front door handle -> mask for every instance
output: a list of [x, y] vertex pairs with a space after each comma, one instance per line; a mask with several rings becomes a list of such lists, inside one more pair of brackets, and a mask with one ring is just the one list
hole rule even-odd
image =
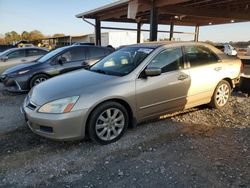
[[213, 69], [216, 71], [219, 71], [223, 68], [221, 67], [217, 67]]
[[20, 60], [23, 62], [24, 62], [28, 61], [25, 59]]
[[178, 78], [178, 80], [184, 80], [188, 78], [188, 75], [180, 75]]

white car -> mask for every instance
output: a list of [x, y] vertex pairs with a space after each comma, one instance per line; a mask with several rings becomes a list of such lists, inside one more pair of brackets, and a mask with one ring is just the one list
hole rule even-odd
[[237, 52], [235, 48], [229, 44], [220, 44], [222, 45], [217, 45], [215, 46], [226, 54], [230, 56], [237, 56]]

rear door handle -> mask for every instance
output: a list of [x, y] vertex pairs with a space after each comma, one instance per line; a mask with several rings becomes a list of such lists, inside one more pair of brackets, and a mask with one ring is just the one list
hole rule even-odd
[[219, 71], [223, 68], [221, 67], [217, 67], [213, 69], [216, 71]]
[[180, 75], [178, 78], [178, 80], [184, 80], [188, 78], [188, 75]]
[[20, 60], [23, 62], [24, 62], [28, 61], [25, 59]]

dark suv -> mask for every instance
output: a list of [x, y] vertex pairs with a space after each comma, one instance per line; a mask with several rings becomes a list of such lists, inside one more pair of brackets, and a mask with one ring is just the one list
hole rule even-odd
[[110, 48], [104, 47], [93, 46], [85, 45], [87, 46], [79, 45], [69, 46], [56, 49], [43, 56], [37, 60], [30, 63], [22, 64], [8, 69], [1, 75], [1, 79], [9, 91], [27, 91], [36, 85], [52, 77], [68, 72], [82, 68], [88, 67], [96, 63], [100, 59], [113, 52], [114, 50]]

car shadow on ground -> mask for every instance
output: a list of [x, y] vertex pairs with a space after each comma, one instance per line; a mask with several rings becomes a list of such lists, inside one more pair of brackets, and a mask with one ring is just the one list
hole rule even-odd
[[[47, 152], [51, 152], [63, 150], [68, 150], [72, 148], [84, 145], [86, 147], [92, 146], [97, 144], [93, 142], [88, 138], [80, 140], [72, 141], [58, 141], [50, 139], [45, 138], [33, 133], [29, 128], [23, 119], [21, 126], [13, 130], [4, 132], [5, 133], [0, 133], [0, 157], [5, 155], [7, 153], [12, 154], [16, 153], [23, 152], [39, 148]], [[178, 122], [174, 122], [170, 119], [173, 117], [183, 116], [184, 115], [191, 112], [199, 112], [210, 107], [207, 105], [203, 105], [198, 107], [178, 112], [171, 114], [164, 115], [157, 119], [153, 119], [146, 122], [139, 123], [134, 129], [131, 125], [128, 130], [125, 134], [124, 139], [126, 139], [126, 135], [131, 133], [136, 134], [140, 134], [140, 131], [144, 129], [148, 126], [149, 127], [156, 127], [160, 125], [163, 125], [169, 128], [168, 125], [173, 125], [177, 129], [185, 127], [190, 125]], [[166, 136], [168, 140], [174, 139], [179, 132], [173, 134], [172, 131], [169, 135], [159, 136], [159, 138]]]

